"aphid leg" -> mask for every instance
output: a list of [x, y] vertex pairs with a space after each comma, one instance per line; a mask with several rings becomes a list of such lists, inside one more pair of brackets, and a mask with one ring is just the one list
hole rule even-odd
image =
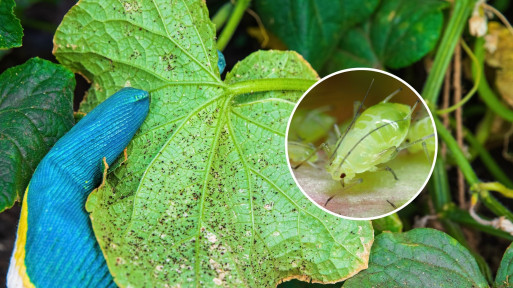
[[387, 103], [390, 99], [396, 95], [401, 91], [402, 91], [402, 88], [399, 88], [393, 92], [382, 101], [382, 103]]
[[424, 141], [423, 140], [422, 145], [427, 161], [428, 160], [429, 162], [430, 158], [429, 151], [428, 151], [426, 142]]
[[357, 115], [360, 108], [361, 105], [363, 109], [364, 108], [366, 107], [364, 107], [362, 102], [356, 100], [356, 101], [353, 102], [353, 116]]
[[341, 137], [342, 135], [340, 131], [339, 126], [336, 124], [334, 124], [334, 129], [337, 139]]
[[400, 180], [398, 179], [396, 174], [393, 170], [393, 169], [388, 166], [383, 166], [382, 169], [390, 172], [393, 176], [396, 181]]
[[395, 209], [397, 209], [397, 206], [392, 203], [392, 202], [387, 199], [386, 201]]
[[[362, 183], [363, 181], [362, 177], [357, 179], [353, 180], [350, 184], [345, 187], [344, 190], [346, 190], [352, 187]], [[324, 205], [326, 208], [327, 204], [338, 194], [333, 194], [335, 195], [330, 196], [326, 201]], [[343, 179], [342, 178], [341, 183], [343, 183]]]
[[[327, 147], [327, 144], [323, 143], [317, 147], [310, 155], [298, 164], [297, 165], [292, 167], [293, 170], [297, 169], [305, 163], [310, 161], [308, 160], [311, 159], [320, 149], [324, 149], [323, 146], [326, 145]], [[310, 164], [315, 167], [316, 166], [312, 165], [314, 163]]]

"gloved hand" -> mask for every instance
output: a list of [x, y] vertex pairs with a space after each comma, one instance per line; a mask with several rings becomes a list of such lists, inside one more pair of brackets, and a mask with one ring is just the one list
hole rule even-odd
[[7, 282], [8, 287], [116, 287], [109, 272], [104, 258], [92, 230], [88, 214], [85, 209], [85, 201], [91, 191], [101, 183], [103, 165], [102, 160], [104, 156], [109, 166], [124, 149], [146, 117], [149, 109], [149, 96], [147, 92], [132, 88], [124, 88], [110, 97], [89, 113], [61, 138], [39, 164], [24, 195], [16, 242], [8, 273]]

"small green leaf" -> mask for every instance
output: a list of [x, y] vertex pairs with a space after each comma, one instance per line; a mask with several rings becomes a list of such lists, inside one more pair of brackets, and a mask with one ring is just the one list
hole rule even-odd
[[73, 125], [73, 92], [75, 85], [74, 75], [69, 70], [45, 60], [33, 58], [23, 64], [9, 69], [0, 75], [0, 151], [5, 151], [0, 156], [0, 212], [13, 206], [15, 201], [20, 199], [38, 163], [59, 138], [67, 132]]
[[382, 68], [386, 67], [394, 69], [405, 67], [419, 60], [434, 48], [440, 35], [443, 23], [442, 9], [447, 6], [447, 2], [439, 0], [412, 1], [407, 0], [390, 0], [382, 1], [371, 18], [366, 22], [350, 29], [345, 33], [324, 69], [328, 73], [347, 68], [358, 67], [369, 67]]
[[505, 252], [500, 264], [495, 280], [495, 286], [500, 288], [513, 287], [513, 249], [511, 244]]
[[396, 233], [384, 232], [376, 237], [374, 245], [372, 247], [369, 268], [346, 281], [343, 288], [357, 287], [456, 287], [488, 287], [487, 281], [481, 273], [475, 260], [467, 249], [456, 240], [444, 233], [437, 230], [426, 228], [417, 228], [404, 233]]
[[403, 228], [403, 224], [401, 220], [398, 215], [395, 213], [385, 217], [373, 220], [372, 221], [373, 226], [375, 235], [376, 236], [380, 234], [385, 231], [392, 232], [402, 232]]
[[210, 22], [204, 0], [169, 1], [161, 0], [148, 1], [81, 0], [65, 17], [55, 36], [55, 55], [60, 62], [87, 77], [92, 85], [82, 109], [89, 110], [115, 91], [127, 84], [151, 92], [150, 114], [128, 147], [128, 160], [110, 173], [103, 187], [90, 195], [86, 208], [91, 214], [93, 228], [115, 281], [122, 287], [164, 287], [168, 285], [186, 287], [274, 287], [281, 281], [296, 278], [321, 282], [338, 282], [366, 268], [370, 246], [374, 240], [370, 221], [347, 221], [323, 212], [310, 202], [295, 185], [286, 163], [284, 137], [287, 122], [295, 103], [306, 88], [273, 89], [255, 85], [258, 91], [240, 92], [243, 86], [258, 81], [271, 80], [313, 83], [318, 78], [314, 70], [295, 52], [266, 51], [254, 53], [237, 64], [227, 75], [225, 81], [221, 81], [218, 69], [214, 25]]
[[15, 3], [14, 0], [2, 0], [0, 3], [0, 49], [4, 49], [8, 48], [19, 47], [22, 45], [23, 30], [19, 20], [14, 14]]
[[333, 51], [346, 29], [368, 18], [370, 14], [374, 11], [379, 1], [375, 0], [343, 1], [345, 0], [331, 1], [299, 0], [278, 1], [272, 0], [257, 0], [255, 3], [256, 8], [266, 27], [283, 41], [289, 49], [297, 51], [299, 53], [317, 69], [321, 68]]

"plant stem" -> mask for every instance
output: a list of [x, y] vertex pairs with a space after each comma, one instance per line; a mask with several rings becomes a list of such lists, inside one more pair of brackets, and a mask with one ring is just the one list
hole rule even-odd
[[221, 33], [217, 41], [217, 50], [223, 51], [227, 45], [234, 33], [245, 11], [248, 7], [251, 1], [252, 0], [238, 0], [235, 5], [233, 13], [231, 14], [225, 27]]
[[467, 20], [475, 4], [475, 0], [459, 0], [453, 2], [454, 6], [451, 17], [443, 35], [430, 72], [426, 81], [422, 94], [425, 100], [429, 102], [430, 107], [434, 107], [437, 101], [440, 89], [442, 85], [447, 68], [454, 52], [455, 47], [459, 40], [462, 33], [463, 29], [467, 24]]
[[[492, 277], [491, 269], [481, 255], [470, 246], [460, 226], [447, 217], [446, 213], [452, 209], [458, 209], [451, 201], [451, 197], [449, 189], [449, 185], [447, 177], [447, 173], [443, 159], [438, 157], [433, 173], [432, 180], [430, 183], [430, 191], [434, 203], [434, 207], [438, 215], [439, 220], [444, 227], [445, 231], [463, 245], [468, 248], [476, 260], [482, 273], [486, 276], [487, 280], [491, 283]], [[486, 226], [485, 229], [493, 229], [495, 233], [497, 230], [492, 227]], [[468, 218], [475, 223], [478, 223], [473, 219], [467, 214]], [[498, 231], [503, 236], [508, 234], [502, 231]], [[466, 211], [460, 210], [464, 213]]]
[[443, 212], [438, 215], [442, 218], [450, 220], [476, 229], [486, 233], [492, 235], [512, 241], [513, 241], [513, 235], [510, 234], [504, 231], [500, 230], [488, 225], [483, 225], [474, 220], [467, 211], [458, 208], [454, 205], [450, 205], [452, 206], [446, 208]]
[[476, 138], [469, 131], [465, 129], [465, 136], [464, 134], [465, 139], [470, 145], [478, 154], [482, 161], [486, 167], [490, 172], [497, 180], [505, 185], [510, 188], [513, 188], [513, 182], [508, 176], [498, 165], [490, 154]]
[[[437, 131], [440, 137], [446, 144], [448, 148], [451, 152], [454, 159], [456, 163], [459, 167], [471, 187], [480, 182], [477, 176], [455, 140], [447, 129], [443, 125], [436, 115], [434, 118]], [[494, 197], [486, 189], [478, 191], [480, 198], [485, 206], [498, 216], [505, 216], [511, 221], [513, 221], [513, 213], [504, 206]]]
[[432, 198], [435, 210], [438, 212], [442, 211], [447, 204], [451, 203], [451, 198], [447, 176], [447, 172], [445, 166], [444, 160], [440, 157], [437, 157], [434, 168], [431, 182], [432, 194]]
[[317, 80], [300, 79], [280, 78], [275, 78], [273, 79], [258, 79], [239, 82], [234, 83], [229, 85], [229, 90], [231, 94], [236, 95], [268, 91], [283, 90], [301, 91], [305, 91], [313, 85]]
[[476, 140], [481, 144], [484, 145], [488, 139], [494, 120], [494, 114], [492, 110], [486, 109], [485, 115], [484, 116], [482, 120], [478, 125], [475, 135]]
[[447, 129], [443, 125], [440, 121], [436, 115], [434, 119], [438, 134], [443, 141], [445, 142], [449, 150], [450, 150], [455, 161], [458, 165], [470, 186], [480, 182], [478, 178], [470, 164], [455, 140]]
[[[513, 111], [511, 110], [501, 102], [497, 96], [490, 87], [485, 77], [481, 77], [479, 83], [478, 90], [480, 97], [487, 106], [498, 115], [504, 119], [508, 121], [513, 122]], [[484, 57], [485, 53], [484, 46], [484, 38], [477, 38], [475, 42], [474, 53], [478, 61], [472, 64], [472, 72], [474, 80], [478, 79], [477, 78], [477, 71], [479, 70], [484, 71]]]
[[233, 4], [229, 1], [228, 1], [220, 8], [218, 10], [211, 20], [214, 24], [216, 27], [216, 31], [219, 31], [226, 22], [229, 16], [233, 9]]

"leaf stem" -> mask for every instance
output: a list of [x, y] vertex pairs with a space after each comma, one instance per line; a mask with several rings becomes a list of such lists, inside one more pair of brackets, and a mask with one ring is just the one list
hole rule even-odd
[[241, 20], [243, 15], [245, 11], [248, 7], [251, 1], [252, 0], [238, 0], [235, 5], [235, 7], [232, 14], [231, 14], [225, 27], [221, 33], [217, 41], [217, 50], [223, 51], [232, 37]]
[[218, 10], [211, 20], [214, 24], [216, 27], [216, 31], [219, 31], [223, 26], [226, 22], [229, 16], [233, 9], [233, 4], [229, 1], [222, 6]]
[[441, 157], [437, 157], [434, 168], [433, 173], [432, 179], [430, 182], [432, 194], [432, 199], [434, 207], [437, 212], [443, 211], [444, 207], [452, 201], [451, 198], [448, 181], [447, 174], [444, 161]]
[[[497, 96], [490, 87], [485, 77], [481, 77], [479, 83], [478, 90], [480, 97], [487, 106], [498, 115], [504, 119], [508, 121], [513, 122], [513, 111], [511, 110], [501, 102]], [[485, 53], [484, 46], [484, 38], [477, 38], [475, 42], [474, 53], [478, 61], [472, 64], [472, 73], [475, 82], [477, 78], [477, 71], [479, 70], [484, 71], [484, 57]]]
[[430, 106], [435, 105], [439, 96], [439, 92], [443, 82], [445, 73], [452, 57], [455, 47], [459, 40], [468, 18], [475, 4], [475, 0], [459, 0], [453, 2], [454, 6], [451, 17], [443, 35], [430, 72], [426, 81], [422, 94]]
[[313, 80], [303, 79], [279, 78], [273, 78], [271, 79], [258, 79], [239, 82], [234, 83], [230, 84], [228, 88], [231, 94], [238, 95], [250, 93], [262, 92], [267, 91], [283, 90], [302, 91], [306, 91], [310, 87], [317, 81]]

